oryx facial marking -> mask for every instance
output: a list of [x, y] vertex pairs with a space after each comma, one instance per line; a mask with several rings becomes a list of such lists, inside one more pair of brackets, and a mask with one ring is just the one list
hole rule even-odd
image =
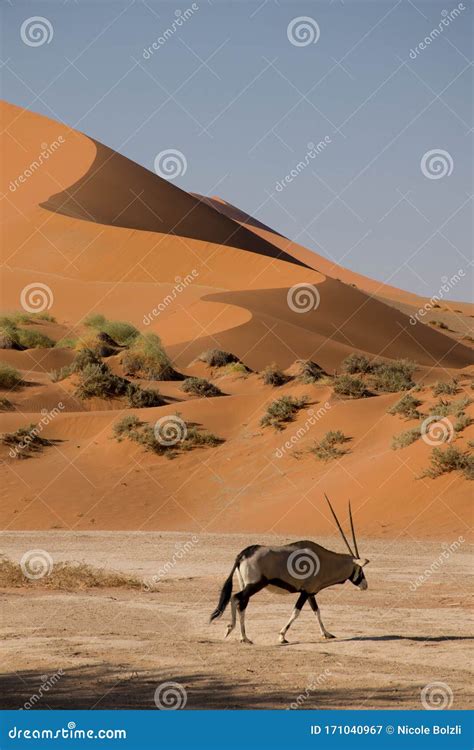
[[[211, 621], [220, 617], [230, 601], [231, 605], [231, 622], [227, 627], [226, 638], [235, 627], [238, 611], [242, 643], [251, 643], [246, 634], [245, 623], [245, 613], [250, 597], [267, 586], [276, 587], [281, 591], [299, 594], [290, 618], [279, 634], [279, 643], [287, 643], [286, 634], [308, 600], [313, 611], [317, 617], [322, 638], [330, 639], [335, 637], [324, 628], [316, 596], [322, 589], [349, 581], [362, 590], [369, 588], [362, 568], [370, 561], [360, 558], [355, 534], [350, 501], [349, 505], [349, 516], [354, 552], [349, 544], [339, 521], [329, 500], [325, 494], [326, 500], [350, 554], [344, 554], [333, 552], [309, 540], [298, 541], [287, 545], [273, 547], [257, 545], [253, 545], [240, 552], [228, 577], [223, 585], [217, 607], [211, 616]], [[232, 595], [233, 575], [237, 571], [240, 587], [240, 591]]]

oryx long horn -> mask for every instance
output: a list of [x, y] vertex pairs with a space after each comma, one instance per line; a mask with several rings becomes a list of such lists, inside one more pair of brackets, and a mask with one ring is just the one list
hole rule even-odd
[[349, 514], [351, 529], [352, 537], [354, 548], [356, 554], [356, 558], [360, 558], [356, 540], [352, 515], [350, 499], [349, 501]]
[[324, 493], [325, 498], [329, 506], [335, 521], [341, 534], [344, 541], [352, 557], [353, 555], [354, 558], [354, 554], [349, 544], [342, 528], [337, 517], [333, 508], [326, 494]]

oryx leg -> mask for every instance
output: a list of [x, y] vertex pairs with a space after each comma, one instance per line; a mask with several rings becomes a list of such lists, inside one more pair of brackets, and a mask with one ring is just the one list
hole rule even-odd
[[267, 580], [261, 580], [260, 582], [256, 583], [247, 584], [243, 590], [233, 595], [232, 600], [235, 600], [239, 615], [241, 635], [240, 642], [245, 643], [252, 644], [252, 641], [247, 638], [245, 628], [245, 611], [250, 597], [259, 591], [267, 585]]
[[[237, 602], [233, 596], [230, 603], [231, 607], [231, 622], [227, 626], [225, 638], [227, 638], [233, 630], [236, 624], [237, 606]], [[236, 570], [239, 583], [239, 588], [241, 592], [245, 586], [243, 579], [239, 566], [238, 566]]]
[[335, 636], [328, 632], [324, 626], [316, 599], [315, 595], [311, 595], [309, 598], [310, 606], [317, 616], [322, 638], [329, 639], [335, 638]]
[[306, 592], [302, 592], [299, 597], [296, 603], [289, 620], [285, 626], [280, 630], [279, 641], [282, 645], [288, 643], [285, 636], [292, 624], [297, 618], [299, 615], [301, 610], [308, 598], [308, 594]]

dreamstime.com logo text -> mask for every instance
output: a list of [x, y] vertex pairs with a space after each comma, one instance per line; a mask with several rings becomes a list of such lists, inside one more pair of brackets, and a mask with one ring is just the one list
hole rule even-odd
[[316, 411], [313, 408], [308, 411], [309, 416], [301, 427], [280, 447], [275, 452], [275, 456], [279, 458], [283, 457], [287, 451], [290, 451], [300, 439], [304, 437], [313, 426], [330, 410], [331, 406], [329, 402], [325, 402], [325, 404]]
[[412, 326], [416, 325], [428, 312], [434, 308], [439, 307], [439, 303], [465, 276], [464, 269], [460, 269], [454, 274], [449, 279], [446, 275], [441, 278], [442, 285], [437, 293], [432, 296], [428, 302], [413, 315], [411, 315], [409, 321]]
[[414, 60], [428, 47], [435, 41], [437, 37], [441, 36], [449, 25], [461, 15], [461, 13], [467, 9], [464, 3], [460, 2], [455, 8], [450, 11], [444, 10], [441, 13], [441, 19], [437, 27], [434, 27], [430, 33], [421, 41], [415, 47], [410, 49], [409, 57]]
[[165, 296], [157, 306], [144, 316], [143, 321], [143, 325], [150, 325], [153, 321], [153, 319], [158, 317], [161, 313], [165, 311], [169, 305], [171, 305], [182, 292], [199, 276], [199, 272], [195, 268], [183, 278], [179, 277], [180, 276], [175, 277], [175, 284], [170, 293]]
[[158, 573], [144, 583], [144, 591], [150, 591], [154, 589], [155, 585], [168, 576], [177, 564], [181, 560], [194, 549], [199, 542], [198, 536], [193, 535], [190, 540], [185, 542], [182, 544], [177, 544], [175, 551], [169, 560], [159, 569]]
[[303, 172], [318, 155], [326, 149], [328, 145], [332, 143], [332, 138], [327, 135], [315, 145], [312, 141], [308, 143], [308, 150], [305, 155], [305, 157], [294, 166], [287, 175], [275, 183], [275, 189], [277, 192], [281, 192], [297, 177]]
[[38, 155], [15, 179], [10, 181], [9, 186], [10, 192], [14, 192], [31, 177], [32, 177], [37, 170], [59, 149], [61, 145], [65, 143], [65, 139], [61, 134], [57, 139], [48, 144], [49, 143], [41, 143], [41, 150]]
[[153, 54], [166, 44], [166, 42], [200, 9], [197, 3], [193, 2], [191, 6], [184, 11], [178, 10], [175, 11], [175, 18], [167, 29], [149, 46], [144, 49], [142, 55], [145, 60], [149, 60]]
[[419, 575], [415, 580], [411, 581], [409, 586], [410, 590], [414, 592], [437, 572], [462, 545], [466, 541], [462, 535], [455, 541], [448, 545], [442, 545], [445, 547], [443, 551], [433, 563], [425, 570], [423, 574]]
[[[328, 667], [316, 677], [312, 677], [304, 692], [299, 695], [294, 702], [291, 703], [287, 710], [296, 710], [302, 708], [306, 702], [310, 697], [311, 693], [319, 688], [323, 685], [333, 676], [333, 672]], [[342, 662], [336, 662], [336, 667], [342, 667]]]
[[36, 739], [40, 740], [73, 739], [123, 740], [127, 738], [127, 730], [123, 729], [78, 729], [74, 721], [69, 721], [66, 727], [62, 727], [58, 729], [49, 729], [45, 728], [37, 729], [25, 729], [14, 726], [8, 731], [8, 737], [13, 740], [23, 740]]

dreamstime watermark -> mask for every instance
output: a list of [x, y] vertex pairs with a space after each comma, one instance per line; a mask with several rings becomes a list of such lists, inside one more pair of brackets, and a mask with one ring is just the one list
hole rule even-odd
[[452, 706], [454, 698], [452, 688], [446, 683], [437, 681], [427, 684], [421, 691], [421, 702], [425, 710], [443, 710], [448, 709]]
[[275, 456], [278, 458], [282, 458], [286, 452], [291, 450], [299, 440], [303, 438], [314, 425], [330, 410], [331, 406], [330, 402], [325, 402], [323, 406], [316, 411], [313, 409], [308, 410], [308, 417], [302, 426], [280, 447], [275, 452]]
[[287, 569], [289, 574], [293, 577], [299, 580], [303, 580], [318, 575], [320, 568], [320, 560], [317, 554], [310, 549], [306, 548], [294, 550], [287, 559]]
[[179, 276], [175, 277], [175, 284], [170, 293], [165, 296], [157, 306], [144, 316], [143, 321], [143, 325], [150, 325], [153, 321], [153, 319], [158, 317], [161, 313], [165, 311], [168, 306], [172, 304], [181, 293], [199, 276], [199, 272], [195, 269], [194, 269], [183, 278]]
[[44, 695], [48, 693], [51, 688], [56, 685], [64, 674], [64, 670], [60, 669], [57, 672], [50, 676], [46, 675], [41, 676], [41, 684], [37, 692], [32, 694], [27, 702], [25, 702], [20, 710], [29, 710], [34, 707], [41, 699]]
[[287, 38], [293, 46], [302, 47], [317, 43], [320, 37], [320, 28], [317, 22], [314, 18], [307, 16], [300, 16], [292, 19], [287, 27]]
[[20, 30], [20, 37], [24, 44], [31, 47], [38, 47], [51, 42], [54, 35], [54, 31], [52, 23], [47, 18], [40, 16], [32, 16], [23, 21]]
[[20, 561], [20, 567], [24, 576], [30, 580], [37, 580], [50, 575], [53, 568], [53, 560], [51, 556], [46, 550], [40, 549], [31, 549], [24, 553]]
[[[304, 692], [300, 693], [297, 697], [295, 701], [290, 704], [287, 710], [296, 710], [301, 708], [307, 702], [311, 695], [311, 693], [317, 691], [317, 689], [324, 685], [335, 674], [328, 668], [327, 668], [317, 676], [311, 676], [310, 680]], [[341, 667], [343, 666], [341, 662], [336, 662], [336, 667]]]
[[40, 282], [34, 282], [25, 286], [22, 290], [20, 296], [20, 304], [26, 312], [33, 313], [40, 313], [51, 308], [53, 304], [54, 298], [52, 290], [47, 284]]
[[14, 192], [23, 184], [27, 182], [34, 174], [67, 140], [60, 134], [56, 139], [49, 143], [43, 142], [40, 147], [41, 149], [37, 156], [15, 179], [10, 181], [9, 186], [10, 192]]
[[455, 541], [448, 545], [448, 544], [442, 545], [445, 547], [443, 551], [424, 572], [417, 577], [417, 578], [410, 582], [409, 586], [410, 590], [414, 592], [434, 575], [438, 572], [441, 567], [450, 559], [451, 555], [458, 551], [465, 541], [464, 537], [461, 534]]
[[58, 416], [65, 407], [63, 402], [59, 402], [58, 405], [51, 410], [43, 409], [41, 413], [42, 416], [38, 423], [29, 429], [26, 434], [22, 437], [21, 441], [15, 444], [15, 446], [10, 448], [9, 455], [12, 458], [16, 458], [21, 455], [23, 451], [28, 451], [30, 447], [34, 446], [37, 439], [43, 431], [53, 420], [57, 416]]
[[422, 172], [425, 177], [431, 180], [438, 180], [451, 175], [454, 168], [454, 163], [451, 154], [445, 150], [441, 149], [433, 149], [426, 152], [421, 159], [420, 166]]
[[200, 9], [197, 3], [193, 2], [191, 6], [184, 11], [178, 10], [175, 11], [175, 18], [170, 25], [150, 46], [143, 49], [142, 55], [145, 60], [149, 60], [153, 54], [165, 45], [169, 39], [173, 37], [176, 32]]
[[451, 442], [454, 436], [454, 428], [450, 420], [446, 417], [442, 417], [438, 415], [433, 415], [424, 419], [421, 425], [420, 431], [422, 439], [428, 446], [437, 446]]
[[154, 160], [154, 167], [156, 174], [162, 178], [172, 180], [184, 175], [187, 170], [187, 160], [184, 154], [180, 151], [176, 149], [165, 149], [157, 154]]
[[320, 301], [320, 293], [316, 286], [308, 283], [300, 283], [291, 287], [287, 293], [287, 303], [289, 308], [296, 313], [306, 313], [310, 311], [315, 310], [319, 307]]
[[297, 177], [303, 172], [318, 155], [326, 149], [328, 145], [332, 143], [332, 139], [328, 134], [316, 144], [310, 141], [307, 145], [308, 149], [303, 160], [299, 161], [282, 180], [277, 181], [275, 185], [275, 190], [278, 192], [282, 192]]
[[187, 693], [185, 688], [180, 683], [169, 681], [160, 684], [156, 689], [154, 695], [154, 702], [158, 709], [163, 710], [177, 710], [182, 709], [186, 706], [187, 700]]
[[460, 269], [454, 274], [449, 279], [446, 275], [441, 278], [442, 285], [439, 290], [438, 293], [433, 295], [428, 302], [413, 315], [410, 316], [410, 325], [414, 326], [430, 311], [434, 308], [439, 307], [439, 302], [443, 300], [445, 295], [449, 293], [465, 276], [464, 269]]
[[441, 36], [449, 25], [460, 16], [462, 12], [466, 10], [464, 3], [460, 2], [455, 8], [450, 11], [444, 10], [441, 13], [442, 18], [437, 26], [433, 28], [431, 32], [421, 41], [415, 47], [410, 49], [409, 57], [414, 60], [428, 47], [435, 41], [437, 37]]
[[144, 591], [152, 591], [157, 584], [168, 576], [169, 574], [184, 557], [192, 552], [199, 543], [199, 538], [194, 534], [191, 539], [181, 544], [175, 544], [175, 550], [168, 561], [167, 560], [155, 575], [144, 583]]
[[170, 447], [186, 439], [187, 435], [187, 423], [178, 415], [169, 415], [159, 418], [154, 426], [154, 432], [156, 440], [164, 447]]

